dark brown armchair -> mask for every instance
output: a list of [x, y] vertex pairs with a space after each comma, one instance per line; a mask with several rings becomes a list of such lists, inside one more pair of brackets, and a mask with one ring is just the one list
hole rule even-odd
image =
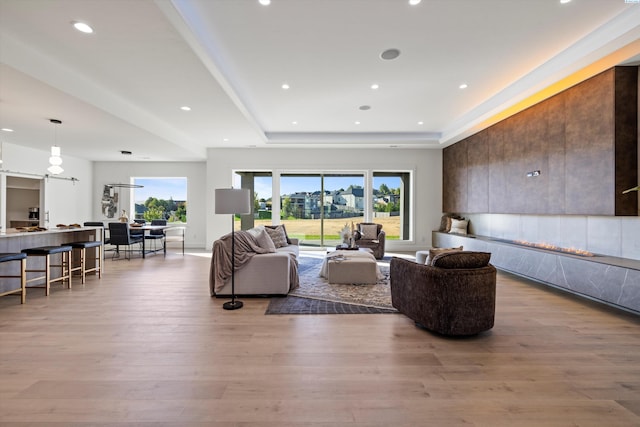
[[384, 257], [385, 249], [385, 231], [382, 230], [382, 224], [368, 223], [358, 223], [354, 235], [355, 242], [359, 247], [371, 249], [376, 259], [381, 259]]
[[434, 257], [432, 265], [424, 265], [400, 258], [392, 258], [390, 266], [390, 278], [392, 305], [420, 326], [443, 335], [473, 335], [490, 329], [494, 326], [496, 286], [496, 268], [489, 263], [491, 254], [483, 252], [460, 251], [441, 254]]

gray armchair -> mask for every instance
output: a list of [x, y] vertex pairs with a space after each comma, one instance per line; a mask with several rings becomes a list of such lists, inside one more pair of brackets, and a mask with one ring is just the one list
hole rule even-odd
[[382, 230], [382, 224], [370, 223], [358, 223], [354, 235], [355, 244], [361, 247], [371, 249], [376, 259], [383, 259], [385, 252], [385, 231]]
[[431, 265], [418, 264], [409, 260], [393, 257], [390, 266], [390, 280], [392, 305], [420, 326], [443, 335], [473, 335], [490, 329], [494, 326], [496, 286], [496, 268], [489, 263], [491, 254], [483, 252], [460, 251], [436, 255]]

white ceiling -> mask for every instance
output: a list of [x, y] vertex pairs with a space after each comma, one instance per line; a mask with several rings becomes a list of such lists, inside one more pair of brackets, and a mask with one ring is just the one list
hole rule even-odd
[[[636, 63], [640, 58], [640, 6], [620, 0], [574, 0], [564, 5], [558, 0], [425, 0], [413, 7], [405, 0], [273, 0], [269, 7], [250, 0], [0, 0], [0, 128], [11, 128], [15, 132], [0, 132], [1, 141], [47, 150], [56, 141], [64, 154], [92, 160], [204, 161], [207, 147], [385, 147], [442, 148], [486, 126], [496, 114], [582, 69], [582, 77], [613, 65]], [[88, 22], [96, 31], [89, 35], [73, 30], [72, 21]], [[392, 62], [380, 59], [381, 51], [396, 47], [402, 54]], [[50, 118], [62, 120], [56, 132]], [[121, 156], [120, 150], [132, 150], [133, 156]], [[184, 104], [192, 107], [190, 112], [179, 110]], [[287, 91], [280, 87], [285, 82], [292, 87]]]

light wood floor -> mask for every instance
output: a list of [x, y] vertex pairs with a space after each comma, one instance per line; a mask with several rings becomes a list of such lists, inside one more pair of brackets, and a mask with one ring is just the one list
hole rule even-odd
[[401, 314], [284, 316], [264, 315], [268, 299], [244, 299], [244, 309], [224, 312], [221, 300], [208, 297], [208, 256], [170, 254], [142, 259], [107, 261], [103, 280], [90, 276], [83, 288], [78, 281], [71, 291], [56, 286], [47, 298], [41, 289], [29, 289], [26, 306], [13, 296], [0, 297], [0, 426], [233, 426], [306, 427], [417, 426], [640, 426], [640, 318], [595, 305], [506, 274], [499, 274], [496, 326], [490, 333], [467, 339], [447, 339], [417, 328]]

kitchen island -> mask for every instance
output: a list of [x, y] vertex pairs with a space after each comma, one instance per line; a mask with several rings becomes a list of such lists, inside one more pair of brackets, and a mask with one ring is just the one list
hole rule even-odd
[[[10, 228], [5, 231], [0, 232], [0, 253], [19, 253], [24, 249], [45, 246], [57, 246], [73, 242], [86, 241], [99, 241], [103, 239], [103, 227], [61, 227], [59, 228], [51, 228], [41, 231], [24, 231], [17, 229]], [[15, 263], [11, 262], [0, 265], [0, 275], [15, 275], [19, 274], [19, 263]], [[0, 279], [0, 294], [19, 287], [18, 279]], [[44, 259], [39, 259], [42, 257], [35, 257], [35, 259], [28, 258], [28, 269], [39, 268], [44, 268]], [[52, 271], [52, 277], [59, 277], [60, 273], [59, 269], [55, 268]], [[42, 285], [34, 281], [33, 286], [39, 286]], [[87, 259], [88, 264], [95, 260]], [[27, 279], [32, 278], [29, 275]]]

